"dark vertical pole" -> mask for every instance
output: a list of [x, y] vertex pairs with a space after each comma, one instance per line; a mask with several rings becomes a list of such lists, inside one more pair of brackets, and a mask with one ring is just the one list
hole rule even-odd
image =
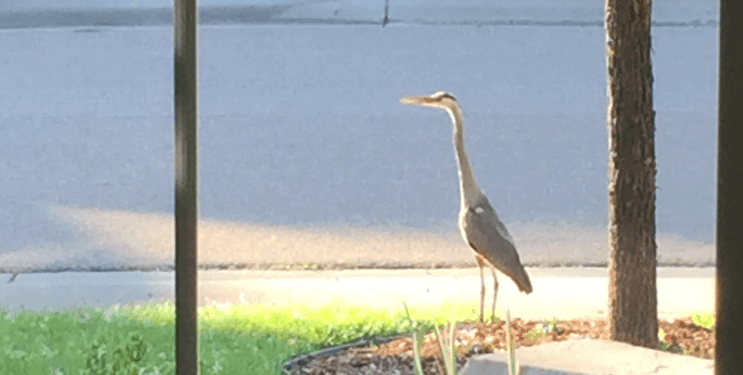
[[175, 211], [175, 225], [176, 269], [175, 273], [176, 311], [176, 375], [195, 375], [199, 373], [199, 362], [197, 296], [197, 125], [198, 116], [197, 83], [197, 31], [198, 19], [197, 0], [176, 0], [174, 15], [175, 43], [175, 67], [175, 168], [176, 172]]
[[389, 0], [385, 0], [384, 15], [383, 21], [382, 23], [382, 27], [385, 27], [389, 22], [388, 11], [389, 13]]
[[743, 374], [743, 362], [740, 357], [741, 353], [741, 337], [743, 337], [743, 310], [743, 2], [736, 0], [721, 0], [720, 15], [719, 91], [718, 108], [718, 152], [717, 231], [716, 246], [717, 250], [716, 349], [716, 375]]

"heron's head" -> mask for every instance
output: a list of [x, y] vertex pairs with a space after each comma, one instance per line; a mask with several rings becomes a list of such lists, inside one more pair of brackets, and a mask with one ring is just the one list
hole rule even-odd
[[415, 105], [445, 109], [450, 111], [458, 107], [457, 101], [452, 94], [442, 91], [438, 91], [429, 96], [406, 96], [401, 99], [401, 104], [411, 105]]

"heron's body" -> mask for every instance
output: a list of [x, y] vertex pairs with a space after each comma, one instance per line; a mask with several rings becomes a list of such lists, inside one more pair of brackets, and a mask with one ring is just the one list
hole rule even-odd
[[485, 196], [481, 194], [481, 200], [473, 207], [468, 207], [460, 211], [459, 218], [459, 226], [464, 240], [475, 253], [485, 259], [491, 265], [511, 278], [522, 292], [531, 293], [532, 289], [529, 277], [521, 263], [513, 241], [505, 227], [498, 218], [496, 213]]
[[[419, 105], [445, 109], [449, 114], [453, 123], [453, 141], [459, 169], [460, 195], [460, 210], [458, 223], [463, 239], [475, 253], [481, 273], [482, 286], [480, 318], [482, 322], [485, 289], [483, 269], [485, 261], [511, 278], [522, 292], [531, 293], [532, 288], [528, 275], [520, 261], [513, 240], [486, 197], [479, 188], [474, 178], [471, 166], [468, 160], [464, 139], [464, 128], [461, 108], [452, 95], [444, 92], [437, 92], [430, 96], [416, 97], [403, 97], [402, 103], [412, 105]], [[498, 285], [496, 275], [493, 269], [494, 286], [493, 309], [494, 314]]]

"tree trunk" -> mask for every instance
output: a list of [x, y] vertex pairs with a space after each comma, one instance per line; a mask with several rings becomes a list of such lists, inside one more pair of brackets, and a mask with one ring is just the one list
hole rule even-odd
[[609, 241], [610, 250], [609, 267], [610, 286], [609, 295], [609, 315], [611, 339], [656, 349], [658, 342], [656, 271], [655, 212], [656, 166], [654, 144], [654, 116], [652, 96], [653, 79], [650, 60], [651, 40], [650, 34], [651, 0], [607, 0], [605, 9], [608, 86], [609, 178]]

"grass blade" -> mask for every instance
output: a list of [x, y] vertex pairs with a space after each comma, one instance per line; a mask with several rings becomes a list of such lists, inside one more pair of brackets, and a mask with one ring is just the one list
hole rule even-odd
[[506, 335], [508, 355], [508, 371], [510, 375], [519, 375], [521, 369], [519, 364], [515, 357], [515, 351], [512, 334], [511, 326], [510, 313], [510, 309], [507, 309], [506, 322]]
[[[437, 326], [436, 329], [436, 336], [439, 343], [444, 364], [444, 373], [450, 375], [456, 375], [456, 358], [457, 354], [455, 349], [454, 328], [455, 324], [451, 323], [448, 325], [449, 330], [448, 335], [444, 336]], [[443, 333], [447, 333], [445, 329]]]

